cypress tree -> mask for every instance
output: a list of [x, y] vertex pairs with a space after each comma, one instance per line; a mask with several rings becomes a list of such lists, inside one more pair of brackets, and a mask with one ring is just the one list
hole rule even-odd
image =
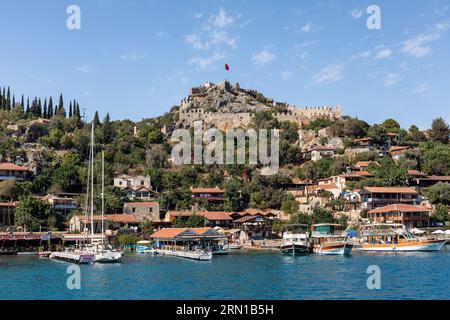
[[22, 93], [21, 100], [21, 107], [23, 110], [24, 106], [24, 96]]
[[11, 109], [15, 108], [15, 104], [16, 104], [15, 100], [15, 96], [13, 94], [12, 101], [12, 108]]
[[70, 101], [69, 110], [69, 118], [73, 117], [72, 116], [72, 101]]
[[52, 116], [53, 117], [54, 112], [53, 111], [53, 104], [52, 97], [50, 97], [49, 100], [48, 108], [47, 113], [49, 120]]
[[98, 111], [96, 111], [95, 114], [93, 121], [94, 122], [94, 126], [97, 127], [101, 124], [100, 123]]
[[6, 108], [4, 109], [9, 110], [11, 109], [11, 105], [10, 90], [9, 86], [8, 85], [6, 100]]
[[42, 107], [41, 100], [39, 97], [37, 107], [37, 115], [40, 117], [42, 117]]
[[43, 111], [43, 115], [42, 116], [47, 119], [48, 118], [47, 107], [47, 98], [45, 98], [44, 103]]
[[66, 117], [66, 113], [64, 108], [63, 97], [61, 93], [59, 100], [58, 111], [58, 115], [60, 115]]
[[29, 97], [27, 97], [27, 104], [26, 113], [28, 114], [30, 111], [30, 104]]

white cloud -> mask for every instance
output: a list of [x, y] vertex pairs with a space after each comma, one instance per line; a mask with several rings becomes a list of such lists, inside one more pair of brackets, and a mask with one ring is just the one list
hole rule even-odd
[[423, 84], [419, 84], [412, 92], [418, 94], [426, 94], [431, 92], [431, 86], [430, 84], [422, 83]]
[[170, 38], [170, 34], [169, 34], [166, 32], [162, 31], [158, 31], [155, 35], [155, 37], [162, 39], [166, 39]]
[[326, 83], [332, 83], [341, 80], [343, 77], [343, 73], [346, 67], [342, 64], [333, 64], [324, 67], [313, 77], [313, 81], [315, 84]]
[[124, 61], [135, 62], [147, 58], [147, 54], [142, 52], [129, 52], [131, 53], [127, 53], [120, 56], [120, 59]]
[[450, 22], [449, 21], [445, 21], [443, 22], [437, 23], [436, 25], [436, 29], [438, 29], [440, 31], [445, 31], [449, 30], [450, 26]]
[[231, 15], [229, 15], [222, 7], [217, 15], [213, 15], [210, 19], [210, 23], [214, 26], [218, 28], [224, 28], [228, 26], [233, 25], [235, 18]]
[[312, 29], [312, 24], [309, 22], [301, 28], [302, 32], [305, 32], [306, 33], [311, 31]]
[[205, 57], [195, 57], [191, 59], [190, 58], [189, 64], [196, 65], [199, 69], [204, 70], [208, 68], [215, 63], [220, 61], [224, 59], [226, 55], [222, 52], [215, 52], [215, 53], [209, 56]]
[[237, 36], [232, 33], [233, 29], [242, 27], [239, 24], [241, 16], [232, 15], [222, 8], [215, 14], [213, 14], [208, 17], [203, 14], [195, 14], [194, 17], [198, 20], [200, 20], [199, 25], [194, 31], [185, 36], [185, 42], [197, 50], [201, 50], [210, 53], [203, 56], [197, 56], [190, 59], [188, 63], [196, 65], [201, 69], [205, 69], [212, 66], [215, 63], [225, 58], [230, 50], [236, 49], [238, 40]]
[[282, 72], [282, 75], [281, 75], [284, 81], [285, 80], [289, 80], [293, 75], [292, 71], [288, 70], [284, 70], [286, 71]]
[[258, 66], [263, 66], [271, 62], [276, 59], [276, 55], [273, 53], [272, 53], [266, 49], [264, 49], [259, 52], [253, 54], [252, 57], [253, 62]]
[[199, 19], [203, 17], [203, 13], [202, 12], [198, 12], [194, 14], [194, 18], [197, 19]]
[[357, 9], [356, 8], [352, 10], [350, 14], [353, 19], [357, 19], [361, 18], [363, 14], [363, 10]]
[[392, 51], [389, 49], [381, 49], [376, 53], [375, 58], [376, 59], [384, 59], [390, 57], [392, 55]]
[[418, 35], [403, 42], [402, 45], [401, 52], [417, 58], [421, 58], [426, 56], [432, 51], [428, 43], [439, 39], [440, 38], [439, 34], [433, 33], [427, 33], [425, 34], [423, 33]]
[[82, 65], [80, 66], [75, 68], [75, 70], [83, 73], [91, 73], [93, 72], [92, 68], [88, 65]]
[[387, 75], [384, 80], [384, 85], [385, 87], [389, 87], [394, 85], [398, 83], [400, 80], [400, 75], [395, 73], [391, 73]]

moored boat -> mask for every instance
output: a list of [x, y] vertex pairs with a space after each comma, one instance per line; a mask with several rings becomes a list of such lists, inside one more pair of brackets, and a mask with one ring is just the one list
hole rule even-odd
[[283, 233], [283, 242], [280, 248], [280, 252], [284, 254], [290, 254], [295, 255], [302, 254], [306, 254], [311, 252], [310, 247], [308, 241], [309, 236], [308, 235], [308, 225], [300, 224], [292, 224], [287, 226], [286, 225], [286, 229]]
[[313, 253], [317, 254], [326, 255], [350, 255], [353, 248], [353, 244], [349, 242], [347, 234], [342, 230], [342, 226], [338, 224], [324, 223], [322, 224], [316, 224], [312, 226], [312, 234], [309, 241], [311, 248]]
[[154, 250], [151, 245], [151, 242], [147, 240], [141, 240], [136, 243], [136, 253], [141, 254], [149, 254], [154, 253]]
[[403, 224], [389, 223], [378, 223], [362, 226], [360, 234], [360, 240], [361, 246], [357, 250], [366, 251], [376, 251], [399, 252], [428, 251], [440, 251], [447, 241], [447, 239], [440, 239], [435, 237], [425, 236], [414, 236], [407, 230]]

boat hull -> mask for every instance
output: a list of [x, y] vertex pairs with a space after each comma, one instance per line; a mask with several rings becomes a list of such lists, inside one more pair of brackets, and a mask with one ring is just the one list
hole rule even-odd
[[295, 244], [286, 244], [281, 246], [280, 251], [283, 254], [299, 255], [306, 254], [310, 253], [310, 250], [308, 246], [303, 244], [297, 244], [293, 243]]
[[403, 252], [426, 251], [440, 251], [447, 241], [448, 240], [429, 240], [425, 241], [412, 241], [403, 243], [393, 244], [364, 244], [357, 250], [366, 251], [376, 251], [399, 252]]
[[101, 253], [95, 254], [95, 262], [98, 263], [116, 263], [121, 262], [123, 254], [120, 252], [104, 252], [106, 253]]
[[327, 245], [317, 245], [313, 247], [313, 253], [323, 255], [350, 255], [351, 252], [353, 248], [353, 245], [348, 243], [341, 243], [343, 244]]

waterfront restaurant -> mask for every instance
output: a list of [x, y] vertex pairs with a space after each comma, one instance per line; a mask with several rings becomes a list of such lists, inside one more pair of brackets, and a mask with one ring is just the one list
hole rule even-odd
[[150, 238], [154, 240], [154, 247], [163, 250], [186, 251], [194, 251], [198, 249], [207, 249], [216, 246], [220, 242], [227, 239], [226, 235], [221, 234], [213, 228], [205, 227], [200, 228], [164, 228], [152, 234]]
[[245, 216], [234, 221], [233, 220], [233, 225], [238, 229], [242, 230], [240, 237], [240, 241], [245, 243], [254, 240], [261, 240], [268, 239], [272, 238], [272, 226], [274, 219], [262, 216]]
[[421, 228], [430, 226], [430, 216], [431, 210], [423, 206], [417, 205], [397, 204], [393, 204], [387, 206], [381, 207], [371, 210], [367, 212], [368, 217], [372, 222], [381, 223], [400, 223], [404, 224], [408, 228], [413, 228], [417, 227]]

